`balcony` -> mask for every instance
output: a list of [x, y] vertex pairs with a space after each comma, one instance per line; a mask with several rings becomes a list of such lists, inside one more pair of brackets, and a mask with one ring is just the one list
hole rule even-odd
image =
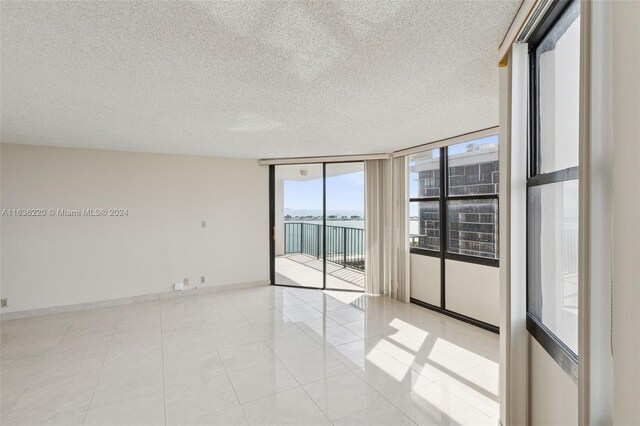
[[[276, 282], [280, 284], [309, 287], [321, 287], [323, 280], [322, 274], [324, 249], [322, 243], [322, 225], [313, 223], [293, 222], [285, 222], [284, 227], [284, 253], [276, 257]], [[327, 225], [326, 234], [326, 242], [327, 246], [326, 255], [326, 288], [364, 291], [364, 269], [365, 261], [364, 230], [359, 228]]]

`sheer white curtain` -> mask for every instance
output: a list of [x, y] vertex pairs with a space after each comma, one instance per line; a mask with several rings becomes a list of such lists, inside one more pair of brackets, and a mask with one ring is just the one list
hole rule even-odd
[[391, 180], [391, 160], [366, 160], [365, 165], [365, 273], [365, 291], [369, 294], [379, 295], [387, 293], [389, 288], [390, 266], [389, 248], [391, 241], [391, 230], [389, 225], [391, 206], [390, 192]]
[[406, 303], [410, 302], [410, 289], [409, 222], [408, 201], [409, 197], [408, 180], [408, 156], [404, 156], [393, 159], [392, 182], [392, 212], [391, 287], [390, 296]]

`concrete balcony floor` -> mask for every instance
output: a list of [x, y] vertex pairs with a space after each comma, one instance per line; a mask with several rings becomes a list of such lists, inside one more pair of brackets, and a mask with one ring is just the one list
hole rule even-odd
[[[285, 285], [321, 288], [323, 281], [323, 260], [304, 254], [297, 253], [287, 254], [288, 255], [277, 256], [275, 260], [276, 278], [276, 283]], [[364, 272], [327, 261], [327, 280], [326, 285], [327, 289], [348, 290], [364, 291]]]

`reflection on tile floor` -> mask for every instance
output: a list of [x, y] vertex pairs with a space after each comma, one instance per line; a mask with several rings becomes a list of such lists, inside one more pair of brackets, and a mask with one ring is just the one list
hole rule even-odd
[[1, 322], [1, 425], [63, 424], [67, 425], [216, 424], [337, 424], [342, 425], [479, 424], [496, 425], [498, 416], [498, 336], [414, 305], [400, 303], [389, 298], [281, 287], [261, 287], [221, 293], [203, 293], [149, 302]]

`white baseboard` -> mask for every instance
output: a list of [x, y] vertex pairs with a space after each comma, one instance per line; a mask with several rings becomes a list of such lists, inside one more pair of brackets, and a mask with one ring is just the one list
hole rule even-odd
[[91, 309], [131, 304], [164, 299], [227, 291], [244, 289], [269, 285], [269, 280], [251, 282], [203, 287], [188, 290], [163, 292], [159, 293], [106, 300], [68, 305], [2, 313], [0, 315], [1, 321], [70, 312]]

